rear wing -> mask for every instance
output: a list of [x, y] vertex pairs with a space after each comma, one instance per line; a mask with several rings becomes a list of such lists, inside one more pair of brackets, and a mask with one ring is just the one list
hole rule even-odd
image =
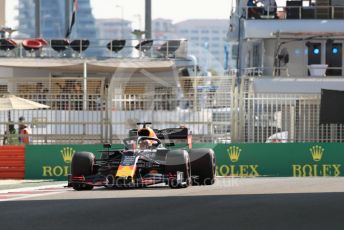
[[[154, 129], [153, 130], [155, 133], [158, 139], [161, 140], [166, 143], [166, 141], [170, 144], [175, 143], [173, 144], [185, 143], [189, 145], [190, 149], [192, 144], [192, 138], [190, 133], [189, 135], [189, 131], [188, 128], [184, 127], [179, 127], [181, 128], [169, 128], [160, 130]], [[137, 129], [133, 129], [129, 131], [129, 137], [136, 137], [139, 135], [137, 134], [138, 130]]]
[[181, 128], [171, 128], [159, 130], [156, 131], [157, 138], [163, 140], [167, 139], [178, 140], [187, 139], [188, 135], [188, 129], [183, 127]]

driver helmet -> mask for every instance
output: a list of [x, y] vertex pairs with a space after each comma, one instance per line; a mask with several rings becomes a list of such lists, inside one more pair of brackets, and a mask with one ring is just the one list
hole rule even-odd
[[154, 138], [158, 138], [157, 137], [153, 129], [149, 128], [143, 128], [139, 130], [138, 131], [138, 136], [145, 136]]
[[152, 145], [151, 141], [147, 140], [142, 140], [139, 145], [139, 148], [142, 149], [147, 149], [151, 147]]
[[[157, 138], [156, 134], [155, 134], [154, 130], [148, 127], [144, 128], [143, 128], [139, 130], [138, 131], [138, 136], [141, 137], [146, 137]], [[153, 140], [142, 140], [140, 144], [139, 145], [140, 149], [146, 149], [150, 147], [155, 143], [157, 143]]]

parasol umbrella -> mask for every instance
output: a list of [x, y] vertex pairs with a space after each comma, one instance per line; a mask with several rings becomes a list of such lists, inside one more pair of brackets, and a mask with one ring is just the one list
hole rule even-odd
[[0, 97], [0, 111], [22, 110], [40, 109], [49, 108], [49, 106], [42, 104], [13, 95], [9, 94], [7, 94]]
[[24, 110], [39, 109], [43, 109], [50, 108], [49, 106], [42, 104], [29, 100], [10, 94], [6, 94], [0, 97], [0, 111], [8, 111], [8, 117], [9, 123], [11, 120], [11, 116], [10, 111], [13, 110]]
[[[42, 104], [13, 95], [9, 94], [6, 94], [0, 97], [0, 111], [8, 111], [8, 121], [11, 122], [11, 113], [10, 115], [11, 110], [23, 110], [42, 109], [49, 108], [49, 106]], [[8, 128], [6, 132], [10, 131], [8, 130]]]

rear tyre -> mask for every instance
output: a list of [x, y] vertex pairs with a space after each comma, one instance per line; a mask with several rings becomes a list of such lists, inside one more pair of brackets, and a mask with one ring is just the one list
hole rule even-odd
[[[188, 187], [191, 183], [191, 167], [189, 155], [186, 150], [175, 150], [168, 152], [166, 158], [166, 175], [170, 177], [168, 181], [168, 184], [170, 188], [184, 188]], [[181, 181], [178, 181], [176, 177], [179, 171], [183, 173], [183, 177]]]
[[[85, 176], [83, 177], [89, 176], [93, 174], [94, 165], [94, 161], [95, 157], [93, 153], [87, 152], [78, 152], [73, 155], [73, 156], [71, 164], [71, 171], [72, 177], [79, 176]], [[89, 190], [93, 189], [93, 186], [91, 185], [86, 184], [82, 183], [72, 183], [73, 189], [74, 189], [78, 191], [85, 190]]]
[[190, 158], [191, 162], [191, 175], [198, 179], [196, 179], [192, 180], [192, 185], [210, 185], [214, 184], [215, 180], [215, 177], [216, 163], [214, 151], [211, 149], [194, 149], [189, 151]]

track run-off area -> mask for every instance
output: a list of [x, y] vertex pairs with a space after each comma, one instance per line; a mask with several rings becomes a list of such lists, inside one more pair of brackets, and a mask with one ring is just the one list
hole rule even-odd
[[342, 229], [344, 222], [343, 216], [344, 210], [344, 178], [329, 178], [218, 178], [215, 184], [211, 186], [190, 187], [185, 189], [172, 189], [163, 185], [158, 185], [142, 189], [115, 189], [97, 188], [91, 191], [74, 191], [69, 188], [65, 188], [63, 182], [40, 185], [27, 187], [21, 185], [14, 188], [0, 190], [0, 229], [93, 229], [225, 229]]

